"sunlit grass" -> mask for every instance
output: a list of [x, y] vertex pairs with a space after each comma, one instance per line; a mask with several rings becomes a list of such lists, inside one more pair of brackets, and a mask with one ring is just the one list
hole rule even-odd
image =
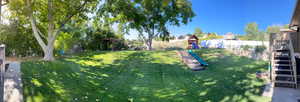
[[224, 50], [216, 49], [210, 50], [200, 50], [196, 51], [203, 59], [209, 63], [208, 70], [195, 72], [190, 70], [183, 64], [182, 64], [175, 51], [143, 51], [139, 52], [133, 51], [101, 52], [92, 52], [65, 58], [52, 62], [32, 61], [22, 63], [22, 75], [23, 79], [25, 100], [29, 102], [202, 102], [206, 101], [217, 102], [245, 102], [252, 101], [265, 102], [270, 99], [260, 96], [264, 81], [256, 78], [254, 73], [257, 71], [266, 70], [267, 62], [256, 61], [243, 57], [234, 56]]

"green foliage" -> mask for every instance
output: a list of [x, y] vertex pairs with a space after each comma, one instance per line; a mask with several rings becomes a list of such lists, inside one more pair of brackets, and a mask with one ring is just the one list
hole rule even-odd
[[54, 50], [54, 43], [61, 31], [67, 23], [72, 20], [77, 20], [78, 22], [89, 19], [88, 18], [88, 14], [94, 12], [98, 4], [98, 0], [13, 0], [9, 4], [8, 8], [12, 14], [12, 18], [22, 17], [21, 19], [25, 22], [26, 26], [31, 26], [33, 31], [32, 33], [43, 51], [44, 55], [44, 60], [46, 60], [50, 61], [54, 60], [53, 52]]
[[96, 50], [112, 50], [110, 49], [118, 50], [123, 49], [121, 48], [125, 46], [124, 44], [124, 40], [122, 36], [119, 36], [110, 30], [106, 30], [100, 29], [99, 28], [94, 31], [96, 32], [92, 32], [89, 37], [88, 39], [85, 39], [85, 43], [84, 47], [86, 47], [83, 49]]
[[196, 29], [195, 27], [194, 34], [195, 35], [199, 38], [203, 37], [204, 35], [204, 34], [200, 28], [198, 26]]
[[242, 44], [241, 49], [245, 50], [249, 50], [253, 48], [252, 46], [248, 45], [243, 45]]
[[253, 22], [254, 23], [250, 23], [246, 25], [245, 29], [246, 35], [249, 41], [250, 40], [257, 40], [259, 37], [260, 31], [259, 31], [257, 23]]
[[168, 31], [166, 25], [173, 25], [178, 26], [182, 24], [187, 24], [195, 14], [192, 10], [190, 1], [186, 0], [105, 0], [103, 5], [100, 7], [100, 11], [98, 14], [103, 16], [112, 21], [116, 21], [120, 24], [120, 28], [131, 28], [136, 29], [139, 33], [140, 38], [144, 41], [151, 50], [152, 40], [157, 37], [161, 37], [164, 40], [169, 40], [170, 33]]
[[282, 26], [276, 25], [272, 26], [268, 26], [266, 31], [268, 34], [273, 33], [280, 33], [280, 29], [282, 29]]
[[37, 56], [42, 55], [42, 51], [38, 44], [32, 35], [32, 33], [31, 29], [26, 26], [24, 26], [24, 23], [19, 21], [14, 21], [7, 25], [6, 24], [0, 25], [0, 44], [5, 44], [6, 46], [6, 55], [9, 56], [19, 56], [17, 57], [24, 56]]
[[269, 34], [272, 33], [279, 33], [280, 31], [280, 29], [288, 27], [286, 25], [282, 26], [278, 25], [268, 26], [266, 30], [264, 31], [262, 30], [261, 32], [258, 28], [258, 23], [257, 25], [254, 21], [253, 23], [250, 23], [246, 25], [245, 29], [246, 35], [244, 36], [239, 36], [238, 39], [243, 40], [251, 40], [264, 41], [268, 41], [269, 39]]
[[207, 33], [209, 34], [205, 34], [204, 37], [203, 37], [198, 40], [208, 40], [217, 39], [221, 39], [224, 37], [222, 36], [221, 36], [215, 33]]
[[[155, 37], [154, 40], [159, 41], [165, 41], [163, 38], [159, 37]], [[169, 40], [173, 40], [177, 37], [173, 36], [168, 36], [167, 40], [168, 39]]]
[[127, 40], [126, 42], [128, 46], [129, 49], [132, 50], [144, 50], [145, 48], [143, 42], [144, 41], [134, 40]]
[[124, 38], [122, 34], [118, 34], [111, 29], [109, 25], [102, 25], [98, 23], [96, 21], [92, 23], [93, 25], [88, 26], [87, 22], [82, 23], [78, 23], [72, 22], [69, 24], [63, 29], [64, 33], [59, 36], [57, 41], [56, 48], [58, 48], [63, 49], [67, 51], [71, 49], [74, 45], [79, 45], [85, 50], [116, 50], [127, 49]]
[[266, 46], [262, 46], [264, 45], [260, 46], [256, 46], [255, 49], [256, 54], [257, 53], [261, 53], [265, 51], [266, 50]]

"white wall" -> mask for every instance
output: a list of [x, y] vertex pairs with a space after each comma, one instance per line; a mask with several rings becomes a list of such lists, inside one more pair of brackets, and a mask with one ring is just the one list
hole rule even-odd
[[[252, 41], [236, 40], [207, 40], [207, 42], [206, 42], [209, 48], [217, 48], [219, 43], [223, 44], [224, 48], [228, 49], [237, 48], [241, 48], [239, 47], [244, 46], [246, 45], [255, 47], [256, 46], [265, 45], [268, 49], [269, 43], [268, 41]], [[200, 43], [200, 47], [202, 42], [202, 40]]]

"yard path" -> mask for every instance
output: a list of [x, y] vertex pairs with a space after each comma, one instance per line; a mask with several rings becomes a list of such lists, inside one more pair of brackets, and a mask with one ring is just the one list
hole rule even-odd
[[20, 66], [20, 62], [10, 62], [9, 68], [7, 70], [4, 75], [4, 102], [23, 102], [22, 88], [21, 83], [21, 77]]

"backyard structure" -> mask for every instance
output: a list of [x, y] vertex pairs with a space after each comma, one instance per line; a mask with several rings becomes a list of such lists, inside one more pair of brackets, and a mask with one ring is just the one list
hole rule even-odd
[[295, 53], [291, 38], [290, 36], [291, 36], [288, 30], [281, 30], [283, 31], [279, 34], [271, 34], [270, 39], [270, 45], [271, 45], [270, 49], [272, 53], [271, 56], [271, 64], [272, 68], [271, 73], [271, 78], [274, 83], [275, 86], [293, 87], [297, 88], [297, 79], [296, 66]]
[[188, 41], [188, 45], [187, 49], [190, 49], [187, 51], [178, 51], [177, 53], [181, 58], [184, 64], [185, 63], [191, 70], [195, 71], [204, 70], [208, 65], [204, 60], [195, 53], [194, 53], [192, 49], [199, 49], [198, 42], [198, 38], [194, 35], [193, 35], [189, 37]]
[[270, 61], [271, 59], [271, 79], [275, 86], [293, 87], [297, 89], [298, 85], [300, 76], [299, 70], [300, 71], [299, 61], [296, 60], [300, 58], [300, 34], [299, 30], [300, 18], [300, 4], [299, 0], [298, 0], [289, 26], [289, 29], [281, 29], [281, 32], [278, 34], [271, 34], [270, 37], [270, 46], [269, 50], [272, 51]]
[[198, 39], [199, 40], [197, 36], [193, 35], [189, 37], [188, 40], [188, 45], [187, 49], [199, 49], [198, 43]]

